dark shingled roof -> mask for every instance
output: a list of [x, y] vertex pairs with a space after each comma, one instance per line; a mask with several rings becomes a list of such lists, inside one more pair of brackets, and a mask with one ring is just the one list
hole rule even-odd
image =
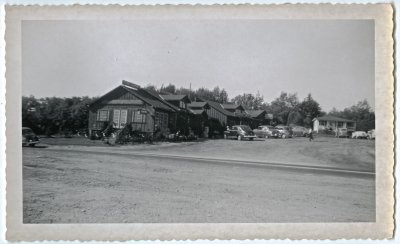
[[247, 113], [253, 118], [255, 118], [261, 115], [262, 114], [267, 112], [264, 110], [246, 110]]
[[115, 92], [122, 89], [132, 94], [144, 102], [154, 107], [154, 108], [161, 109], [167, 111], [173, 112], [177, 111], [181, 111], [181, 109], [175, 106], [167, 101], [157, 93], [152, 91], [151, 90], [142, 88], [138, 85], [125, 81], [123, 81], [121, 85], [115, 88], [109, 92], [94, 101], [89, 105], [92, 106], [98, 103], [105, 98]]
[[342, 118], [329, 115], [325, 115], [327, 116], [318, 117], [313, 119], [313, 121], [316, 120], [330, 121], [345, 122], [355, 122], [355, 121]]
[[207, 105], [207, 102], [190, 102], [192, 103], [188, 104], [188, 107], [191, 108], [202, 108]]
[[231, 103], [227, 103], [225, 104], [221, 104], [224, 109], [236, 109], [240, 107], [243, 109], [243, 106], [239, 104]]
[[174, 111], [176, 110], [173, 105], [169, 104], [165, 104], [168, 103], [163, 101], [159, 98], [156, 97], [147, 90], [141, 89], [134, 89], [127, 86], [122, 86], [123, 88], [132, 94], [136, 96], [140, 99], [144, 101], [146, 103], [154, 107], [155, 108], [157, 108], [169, 111]]
[[169, 94], [165, 95], [161, 94], [163, 95], [159, 95], [167, 101], [179, 101], [183, 100], [188, 103], [190, 102], [190, 100], [187, 95], [177, 95]]

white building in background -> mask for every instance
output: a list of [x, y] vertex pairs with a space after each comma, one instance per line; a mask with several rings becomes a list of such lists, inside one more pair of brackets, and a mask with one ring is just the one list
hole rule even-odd
[[313, 119], [313, 130], [317, 132], [324, 130], [331, 130], [335, 131], [339, 128], [346, 128], [351, 131], [351, 130], [355, 131], [356, 126], [356, 122], [355, 121], [342, 118], [328, 115], [326, 116], [318, 117]]

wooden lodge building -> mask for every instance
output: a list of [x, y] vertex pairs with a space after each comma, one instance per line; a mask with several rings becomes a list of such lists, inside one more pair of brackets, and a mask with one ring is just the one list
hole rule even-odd
[[90, 136], [94, 131], [104, 131], [107, 127], [112, 126], [116, 129], [122, 129], [128, 124], [130, 124], [133, 130], [145, 133], [154, 133], [156, 130], [165, 131], [170, 128], [174, 128], [176, 121], [176, 115], [178, 108], [162, 99], [160, 96], [129, 82], [123, 81], [121, 85], [109, 92], [90, 104], [89, 109], [89, 132]]
[[142, 88], [138, 85], [122, 80], [122, 84], [99, 98], [89, 105], [89, 134], [91, 135], [96, 132], [102, 132], [109, 128], [119, 131], [129, 126], [130, 130], [152, 136], [166, 136], [171, 133], [179, 132], [186, 135], [191, 132], [201, 137], [208, 137], [208, 134], [220, 134], [229, 126], [240, 124], [252, 125], [254, 121], [248, 112], [241, 105], [231, 104], [220, 104], [216, 102], [199, 99], [200, 101], [191, 102], [187, 95], [182, 95], [160, 94], [150, 90]]

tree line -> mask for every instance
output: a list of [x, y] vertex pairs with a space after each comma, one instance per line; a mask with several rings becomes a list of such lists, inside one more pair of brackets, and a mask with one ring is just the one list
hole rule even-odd
[[[330, 115], [352, 120], [356, 121], [357, 125], [356, 129], [366, 131], [375, 128], [375, 113], [366, 100], [361, 101], [354, 105], [339, 111], [335, 108], [328, 112], [322, 111], [319, 103], [309, 94], [301, 101], [296, 93], [281, 92], [280, 95], [270, 102], [264, 101], [264, 97], [258, 92], [254, 94], [248, 93], [244, 93], [236, 96], [230, 99], [226, 90], [217, 86], [212, 89], [202, 87], [194, 90], [182, 87], [178, 88], [171, 84], [166, 86], [158, 87], [149, 84], [145, 88], [164, 94], [181, 94], [188, 95], [192, 101], [203, 99], [213, 101], [220, 103], [232, 103], [241, 104], [247, 110], [266, 110], [268, 114], [272, 114], [273, 117], [272, 124], [297, 125], [311, 127], [313, 118], [325, 115]], [[50, 135], [60, 133], [86, 133], [88, 125], [89, 104], [98, 98], [82, 97], [62, 98], [56, 97], [36, 98], [33, 96], [22, 96], [22, 125], [33, 129], [36, 133], [41, 134]]]
[[88, 120], [89, 112], [88, 105], [97, 98], [82, 97], [62, 98], [56, 97], [36, 98], [33, 96], [22, 96], [22, 126], [29, 127], [37, 134], [44, 134], [48, 136], [59, 133], [69, 133], [73, 134], [82, 133], [86, 133], [88, 125]]

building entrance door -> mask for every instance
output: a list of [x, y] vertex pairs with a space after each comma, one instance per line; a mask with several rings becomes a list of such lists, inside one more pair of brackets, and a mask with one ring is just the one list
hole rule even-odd
[[127, 119], [127, 110], [114, 110], [113, 117], [113, 121], [115, 129], [116, 128], [122, 128], [126, 125]]

